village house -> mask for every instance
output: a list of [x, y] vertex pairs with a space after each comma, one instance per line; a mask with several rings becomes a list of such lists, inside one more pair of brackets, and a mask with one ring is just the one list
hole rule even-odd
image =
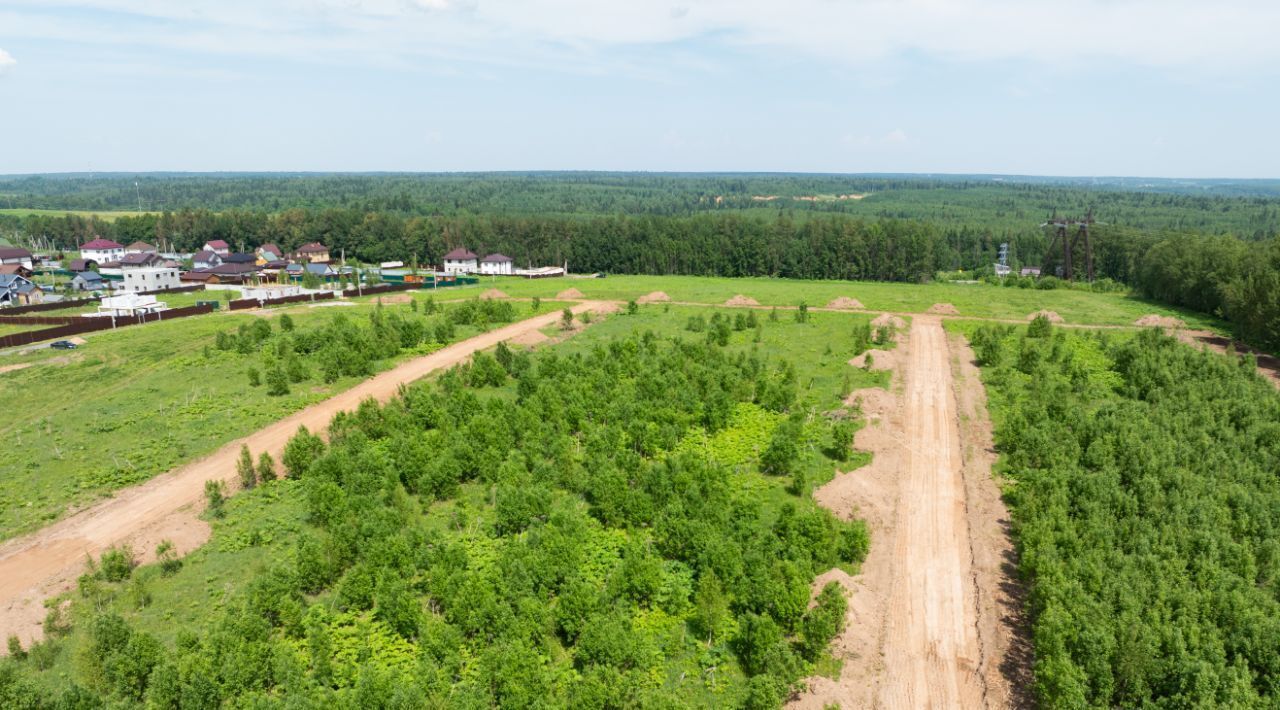
[[221, 256], [222, 263], [227, 264], [240, 264], [257, 265], [258, 260], [255, 254], [234, 252]]
[[1041, 274], [1041, 269], [1037, 267], [1023, 267], [1020, 272], [1021, 277], [1039, 277]]
[[0, 274], [0, 306], [14, 306], [38, 304], [43, 302], [43, 291], [37, 284], [22, 276], [15, 274]]
[[124, 246], [113, 241], [98, 237], [80, 246], [81, 258], [95, 262], [99, 265], [105, 265], [117, 262], [124, 256]]
[[155, 266], [142, 268], [137, 267], [124, 269], [123, 291], [139, 293], [175, 288], [182, 286], [179, 276], [179, 270], [175, 268], [167, 268], [163, 266]]
[[72, 290], [81, 291], [90, 291], [109, 290], [109, 287], [101, 275], [93, 271], [84, 271], [79, 273], [71, 279], [70, 286]]
[[284, 251], [274, 243], [268, 243], [262, 245], [255, 250], [256, 262], [259, 266], [264, 266], [271, 263], [284, 260]]
[[445, 274], [467, 274], [476, 272], [478, 268], [478, 256], [464, 247], [459, 247], [445, 254], [443, 260], [443, 270]]
[[298, 248], [295, 253], [298, 260], [310, 263], [326, 263], [330, 261], [330, 255], [327, 247], [317, 242], [311, 242]]
[[136, 254], [158, 254], [158, 248], [145, 242], [137, 241], [125, 247], [125, 255]]
[[70, 261], [67, 267], [67, 270], [78, 273], [98, 269], [98, 263], [91, 259], [78, 258]]
[[27, 268], [20, 264], [0, 264], [0, 274], [15, 274], [30, 279], [32, 275], [32, 270]]
[[479, 263], [479, 270], [481, 274], [490, 275], [512, 275], [513, 271], [513, 259], [500, 253], [494, 253], [483, 258]]
[[192, 260], [193, 269], [209, 269], [217, 266], [223, 263], [222, 257], [213, 251], [205, 250], [194, 254]]
[[32, 253], [26, 249], [18, 247], [0, 247], [0, 265], [17, 265], [29, 270], [34, 269]]
[[220, 256], [224, 256], [230, 253], [230, 246], [226, 241], [219, 239], [215, 239], [205, 243], [202, 250], [212, 252]]

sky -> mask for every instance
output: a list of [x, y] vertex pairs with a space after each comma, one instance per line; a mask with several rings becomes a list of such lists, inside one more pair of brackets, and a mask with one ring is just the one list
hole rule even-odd
[[1280, 178], [1280, 41], [1280, 2], [1252, 0], [278, 0], [0, 0], [0, 172], [605, 170], [974, 173], [1253, 178]]

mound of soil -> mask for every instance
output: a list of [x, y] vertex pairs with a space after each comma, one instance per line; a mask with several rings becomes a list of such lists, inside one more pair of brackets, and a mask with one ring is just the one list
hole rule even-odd
[[739, 293], [724, 303], [725, 306], [756, 306], [760, 305], [759, 302], [752, 298]]
[[833, 309], [855, 309], [862, 310], [865, 308], [863, 304], [855, 298], [847, 297], [839, 297], [827, 303], [825, 307]]
[[507, 294], [499, 289], [491, 288], [480, 294], [479, 299], [504, 299], [509, 298]]
[[878, 371], [883, 370], [893, 370], [895, 363], [895, 357], [893, 352], [879, 349], [871, 349], [849, 360], [848, 364], [854, 367], [863, 368], [867, 366], [868, 357], [871, 357], [871, 362], [870, 369]]
[[659, 291], [654, 291], [636, 299], [637, 304], [642, 304], [662, 302], [668, 302], [672, 299], [665, 292]]
[[572, 288], [559, 292], [556, 296], [557, 299], [580, 299], [585, 298], [585, 295], [576, 288]]
[[883, 313], [871, 321], [871, 326], [877, 329], [889, 326], [897, 330], [902, 330], [906, 328], [906, 322], [900, 317], [887, 313]]
[[1136, 320], [1133, 325], [1142, 326], [1156, 326], [1166, 328], [1184, 328], [1187, 324], [1180, 319], [1169, 316], [1162, 316], [1155, 314], [1148, 314]]
[[1049, 310], [1040, 310], [1027, 315], [1026, 320], [1031, 321], [1040, 316], [1044, 316], [1052, 323], [1063, 323], [1064, 319], [1060, 315], [1053, 311]]
[[953, 304], [947, 303], [935, 303], [926, 311], [931, 314], [946, 315], [959, 315], [959, 311]]

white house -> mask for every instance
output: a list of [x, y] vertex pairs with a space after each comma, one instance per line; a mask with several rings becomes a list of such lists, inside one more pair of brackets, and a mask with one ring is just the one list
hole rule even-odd
[[126, 293], [121, 295], [103, 298], [99, 303], [97, 316], [133, 316], [167, 310], [167, 303], [159, 302], [154, 296], [135, 293]]
[[137, 241], [125, 247], [125, 254], [158, 254], [158, 250], [155, 246], [145, 242]]
[[135, 293], [148, 292], [179, 287], [183, 285], [179, 279], [179, 269], [160, 266], [153, 267], [136, 267], [123, 269], [123, 289], [127, 292]]
[[481, 274], [490, 275], [513, 275], [513, 259], [500, 253], [494, 253], [483, 258], [479, 263], [479, 270]]
[[478, 256], [462, 246], [451, 251], [444, 256], [444, 260], [443, 269], [445, 274], [463, 274], [478, 272]]
[[123, 245], [113, 241], [98, 237], [80, 246], [81, 257], [86, 260], [92, 260], [100, 265], [119, 261], [125, 255], [125, 249]]
[[207, 250], [196, 253], [192, 258], [193, 269], [210, 269], [220, 265], [223, 263], [222, 257], [212, 251]]
[[224, 256], [230, 253], [230, 246], [226, 241], [218, 239], [207, 241], [202, 250], [212, 252], [221, 256]]
[[0, 265], [18, 265], [30, 271], [33, 267], [33, 258], [31, 252], [23, 248], [17, 247], [4, 247], [0, 249]]

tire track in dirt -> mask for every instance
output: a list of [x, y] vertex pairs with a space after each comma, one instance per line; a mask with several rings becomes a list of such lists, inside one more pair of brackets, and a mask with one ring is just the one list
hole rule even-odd
[[[247, 436], [228, 443], [211, 454], [137, 486], [119, 491], [116, 495], [34, 533], [0, 544], [0, 636], [17, 635], [25, 644], [41, 636], [45, 600], [72, 588], [90, 556], [96, 557], [112, 545], [130, 544], [143, 562], [152, 559], [155, 546], [163, 539], [171, 540], [182, 555], [206, 542], [211, 528], [197, 516], [203, 507], [205, 481], [215, 479], [232, 482], [241, 445], [247, 445], [255, 455], [266, 450], [278, 461], [286, 443], [301, 426], [323, 433], [336, 412], [353, 409], [370, 396], [383, 402], [395, 395], [401, 386], [466, 360], [474, 353], [558, 322], [562, 313], [557, 310], [481, 334], [401, 364], [328, 399], [297, 412]], [[585, 301], [572, 307], [575, 312], [615, 310], [614, 304]]]
[[[832, 651], [845, 662], [838, 680], [810, 678], [808, 691], [792, 703], [793, 707], [818, 708], [834, 702], [845, 708], [1001, 708], [1019, 705], [1013, 686], [1021, 682], [1012, 627], [1016, 624], [1020, 602], [1005, 553], [1012, 554], [1000, 492], [990, 473], [990, 433], [975, 369], [953, 382], [952, 357], [939, 317], [915, 315], [907, 341], [899, 348], [893, 393], [875, 389], [854, 393], [869, 421], [855, 441], [856, 448], [873, 451], [872, 464], [839, 476], [815, 493], [818, 502], [844, 518], [861, 517], [869, 523], [873, 544], [859, 574], [852, 578], [835, 569], [821, 576], [814, 588], [836, 579], [851, 593], [845, 629]], [[963, 433], [957, 396], [965, 404]], [[968, 351], [957, 341], [958, 359]]]

